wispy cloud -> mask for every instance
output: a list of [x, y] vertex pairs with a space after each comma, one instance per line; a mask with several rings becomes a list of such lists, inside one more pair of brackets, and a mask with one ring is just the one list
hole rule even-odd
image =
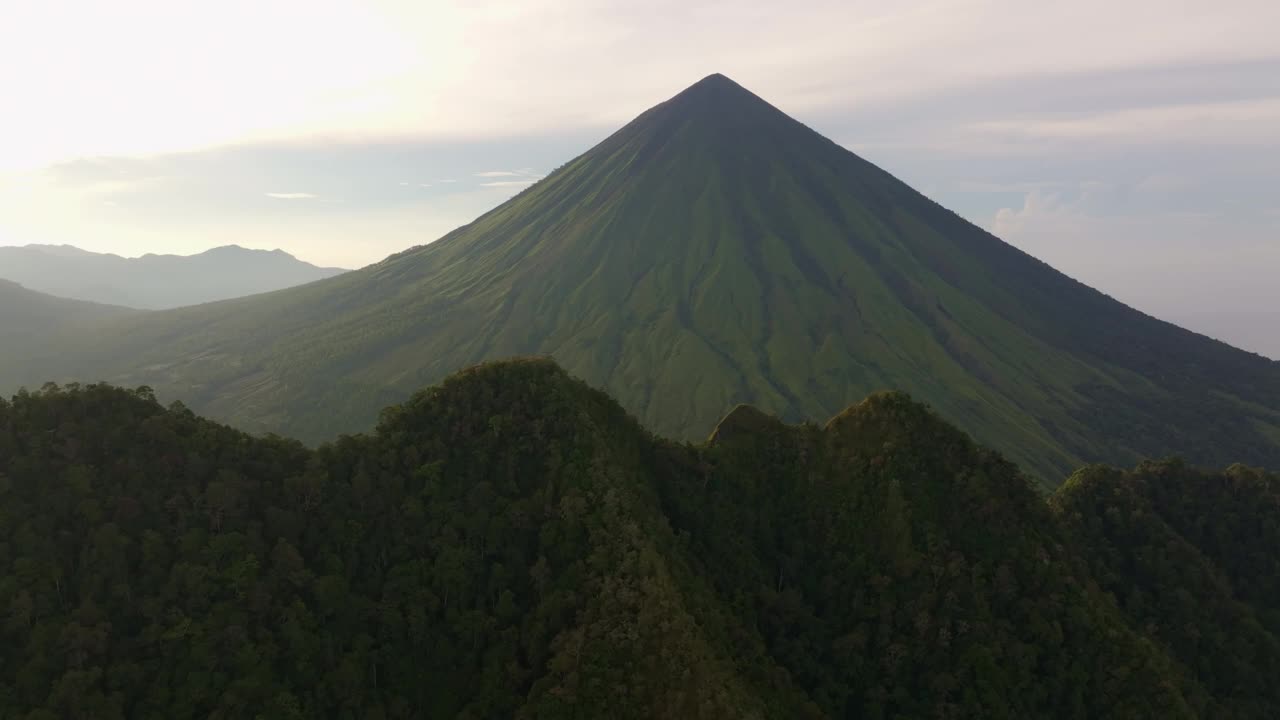
[[267, 197], [278, 199], [292, 200], [297, 199], [311, 199], [316, 197], [314, 194], [302, 192], [294, 192], [290, 193], [266, 193]]
[[1148, 176], [1136, 184], [1134, 188], [1138, 192], [1166, 194], [1193, 189], [1195, 185], [1191, 178], [1183, 175], [1171, 173], [1157, 173]]
[[480, 172], [473, 174], [477, 177], [488, 178], [511, 177], [519, 177], [528, 173], [518, 172], [520, 171], [509, 171], [502, 170], [498, 171], [490, 171]]
[[1058, 116], [989, 120], [972, 124], [969, 129], [982, 133], [991, 133], [1037, 140], [1121, 140], [1131, 143], [1203, 141], [1210, 138], [1214, 143], [1256, 145], [1277, 142], [1276, 126], [1280, 119], [1280, 97], [1226, 102], [1187, 103], [1150, 107], [1135, 107], [1116, 111], [1088, 112], [1065, 118]]
[[479, 184], [484, 187], [511, 187], [532, 185], [542, 178], [532, 178], [534, 179], [488, 182]]

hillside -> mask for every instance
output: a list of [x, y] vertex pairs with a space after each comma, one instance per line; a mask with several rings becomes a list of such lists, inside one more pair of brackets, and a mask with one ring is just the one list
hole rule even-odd
[[1088, 461], [1124, 464], [1180, 452], [1196, 463], [1280, 465], [1280, 365], [1141, 314], [1055, 271], [949, 212], [872, 165], [802, 125], [723, 76], [713, 75], [651, 110], [503, 205], [433, 243], [329, 280], [251, 298], [127, 319], [55, 348], [62, 361], [7, 373], [0, 357], [0, 386], [91, 379], [150, 386], [211, 416], [252, 431], [276, 430], [312, 442], [371, 427], [380, 408], [471, 363], [514, 355], [549, 355], [573, 373], [613, 394], [626, 409], [662, 435], [700, 438], [727, 407], [746, 402], [791, 421], [825, 419], [878, 389], [906, 391], [1051, 485]]
[[5, 280], [0, 280], [0, 376], [12, 376], [44, 367], [50, 367], [65, 359], [59, 356], [56, 348], [65, 345], [68, 337], [77, 343], [110, 320], [141, 314], [132, 309], [73, 300], [42, 294]]
[[30, 245], [22, 247], [0, 247], [0, 277], [37, 291], [68, 298], [145, 309], [167, 309], [251, 295], [304, 284], [346, 272], [336, 268], [321, 268], [301, 261], [282, 251], [253, 250], [234, 246], [219, 247], [191, 256], [149, 254], [136, 258], [90, 252], [69, 246]]
[[[1206, 680], [1142, 613], [1127, 615], [1103, 589], [1142, 578], [1112, 567], [1061, 510], [1051, 510], [1017, 468], [901, 394], [878, 393], [824, 425], [789, 426], [751, 407], [734, 409], [703, 445], [678, 444], [651, 436], [614, 402], [546, 361], [517, 361], [474, 367], [385, 411], [376, 431], [309, 450], [291, 440], [252, 437], [156, 402], [148, 391], [92, 386], [50, 389], [0, 402], [0, 600], [5, 653], [0, 655], [0, 713], [7, 717], [241, 717], [996, 718], [1273, 718], [1270, 689], [1245, 683], [1230, 689]], [[1172, 526], [1229, 576], [1265, 624], [1276, 618], [1274, 562], [1248, 552], [1238, 562], [1215, 555], [1218, 541], [1242, 538], [1254, 522], [1272, 528], [1272, 506], [1257, 513], [1197, 475], [1163, 476], [1157, 505]], [[1194, 615], [1217, 611], [1220, 595], [1180, 579], [1162, 589]], [[1192, 530], [1178, 518], [1208, 494], [1219, 501]], [[1243, 654], [1260, 630], [1251, 629], [1213, 642]], [[1146, 532], [1143, 518], [1122, 513], [1108, 519], [1124, 532]], [[1250, 487], [1275, 487], [1275, 478], [1232, 472]], [[1125, 478], [1093, 481], [1125, 492]]]
[[110, 320], [140, 314], [133, 309], [54, 297], [28, 289], [14, 282], [0, 279], [0, 366], [31, 368], [39, 366], [31, 359], [33, 353], [41, 352], [51, 344], [51, 338], [63, 333], [77, 335]]
[[1129, 474], [1103, 467], [1086, 468], [1074, 475], [1052, 498], [1051, 505], [1071, 537], [1090, 561], [1092, 573], [1140, 628], [1183, 663], [1215, 698], [1210, 714], [1220, 718], [1280, 717], [1280, 614], [1276, 600], [1280, 593], [1280, 477], [1237, 465], [1223, 472], [1207, 472], [1173, 461], [1144, 464]]

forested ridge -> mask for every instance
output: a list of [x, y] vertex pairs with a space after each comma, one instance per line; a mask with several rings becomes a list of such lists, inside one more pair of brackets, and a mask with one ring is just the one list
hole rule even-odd
[[1207, 717], [1280, 717], [1280, 554], [1280, 477], [1238, 465], [1221, 472], [1206, 472], [1172, 461], [1144, 464], [1127, 474], [1104, 466], [1082, 469], [1051, 498], [1051, 507], [1090, 566], [1093, 577], [1117, 602], [1132, 623], [1184, 665], [1190, 676], [1197, 678], [1207, 697], [1201, 713]]
[[541, 359], [473, 367], [385, 411], [375, 432], [309, 449], [289, 439], [250, 436], [156, 401], [149, 389], [53, 385], [0, 404], [0, 716], [8, 718], [589, 718], [1276, 717], [1280, 652], [1280, 502], [1276, 476], [1238, 466], [1215, 474], [1173, 462], [1145, 464], [1132, 472], [1088, 467], [1047, 502], [1014, 466], [901, 394], [874, 395], [826, 424], [790, 426], [746, 406], [730, 412], [705, 444], [674, 443], [649, 434], [612, 400]]

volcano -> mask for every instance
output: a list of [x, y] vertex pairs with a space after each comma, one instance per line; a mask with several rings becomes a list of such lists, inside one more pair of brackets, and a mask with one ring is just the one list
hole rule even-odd
[[36, 368], [0, 368], [0, 380], [13, 384], [69, 379], [145, 384], [206, 414], [253, 431], [275, 431], [313, 441], [371, 428], [380, 408], [473, 363], [512, 356], [550, 355], [569, 372], [607, 391], [653, 432], [682, 439], [704, 438], [728, 409], [745, 402], [788, 421], [822, 420], [879, 389], [904, 391], [1052, 485], [1086, 461], [1131, 462], [1178, 453], [1197, 463], [1280, 465], [1280, 364], [1162, 322], [1075, 281], [950, 212], [871, 163], [832, 142], [722, 75], [711, 75], [655, 107], [504, 204], [434, 242], [408, 250], [362, 270], [289, 290], [190, 308], [106, 320], [43, 355], [63, 358]]

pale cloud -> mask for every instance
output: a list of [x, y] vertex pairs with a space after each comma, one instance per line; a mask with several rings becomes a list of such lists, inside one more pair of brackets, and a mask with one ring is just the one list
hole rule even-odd
[[1184, 174], [1170, 173], [1158, 173], [1146, 176], [1134, 186], [1138, 192], [1164, 194], [1194, 189], [1195, 185], [1194, 179]]
[[530, 169], [526, 168], [518, 170], [498, 170], [473, 173], [474, 177], [487, 179], [508, 178], [519, 178], [507, 180], [495, 180], [479, 183], [480, 187], [520, 187], [532, 185], [544, 176], [535, 173]]
[[979, 133], [1006, 134], [1042, 140], [1057, 140], [1122, 141], [1128, 143], [1165, 143], [1191, 140], [1219, 144], [1248, 145], [1280, 143], [1280, 97], [1223, 103], [1192, 103], [1167, 106], [1134, 108], [1104, 113], [1082, 113], [1075, 117], [1053, 117], [991, 120], [971, 125], [970, 129]]
[[994, 234], [1003, 238], [1009, 238], [1021, 234], [1033, 223], [1042, 222], [1046, 216], [1056, 216], [1060, 213], [1061, 203], [1056, 195], [1046, 194], [1037, 189], [1025, 193], [1023, 204], [1020, 208], [1005, 207], [998, 210], [989, 229]]
[[[199, 4], [149, 0], [97, 3], [78, 0], [15, 3], [0, 30], [0, 86], [5, 88], [7, 133], [0, 140], [0, 167], [30, 167], [79, 156], [156, 153], [240, 142], [332, 138], [476, 138], [615, 125], [709, 72], [724, 72], [795, 113], [882, 107], [981, 80], [1165, 65], [1240, 61], [1277, 56], [1273, 29], [1280, 25], [1280, 4], [1269, 0], [1126, 0], [1088, 0], [1055, 4], [994, 0], [811, 0], [782, 4], [767, 0], [655, 0], [641, 7], [624, 0], [524, 0], [520, 3], [461, 0], [277, 0], [265, 4], [251, 0]], [[1052, 133], [1099, 133], [1093, 127], [1050, 125], [1039, 130]], [[336, 38], [354, 52], [331, 52]], [[608, 63], [583, 63], [589, 57], [609, 57]], [[299, 18], [306, 18], [306, 32], [297, 32]]]
[[278, 248], [318, 265], [360, 267], [415, 245], [423, 245], [468, 222], [520, 190], [523, 186], [481, 187], [478, 182], [410, 182], [411, 187], [397, 191], [407, 168], [426, 167], [443, 180], [469, 177], [475, 166], [501, 167], [501, 158], [516, 158], [520, 163], [550, 168], [583, 149], [593, 141], [542, 138], [533, 145], [495, 143], [345, 144], [335, 143], [259, 145], [148, 157], [144, 163], [130, 158], [103, 158], [38, 172], [0, 173], [0, 244], [71, 244], [88, 250], [134, 257], [148, 253], [194, 254], [228, 242], [229, 237], [245, 247]]
[[[395, 21], [353, 0], [317, 3], [306, 0], [229, 0], [217, 3], [171, 2], [167, 0], [122, 0], [105, 4], [80, 0], [47, 0], [36, 3], [8, 3], [0, 33], [0, 87], [6, 88], [5, 136], [0, 139], [0, 168], [34, 167], [79, 156], [141, 154], [189, 149], [240, 140], [263, 134], [284, 137], [308, 126], [359, 127], [359, 118], [376, 110], [376, 99], [369, 94], [379, 81], [416, 68], [423, 59], [421, 50], [391, 24]], [[336, 38], [360, 52], [332, 53]], [[430, 73], [418, 72], [418, 80], [430, 88]], [[305, 18], [307, 32], [297, 32], [299, 18]]]
[[1224, 211], [1168, 208], [1153, 212], [1117, 212], [1109, 196], [1125, 193], [1126, 188], [1115, 188], [1061, 192], [1036, 190], [1026, 194], [1021, 206], [999, 209], [990, 223], [991, 232], [1064, 272], [1154, 315], [1173, 318], [1212, 311], [1221, 313], [1247, 312], [1276, 306], [1275, 272], [1280, 266], [1280, 245], [1271, 231], [1246, 213], [1232, 214]]

